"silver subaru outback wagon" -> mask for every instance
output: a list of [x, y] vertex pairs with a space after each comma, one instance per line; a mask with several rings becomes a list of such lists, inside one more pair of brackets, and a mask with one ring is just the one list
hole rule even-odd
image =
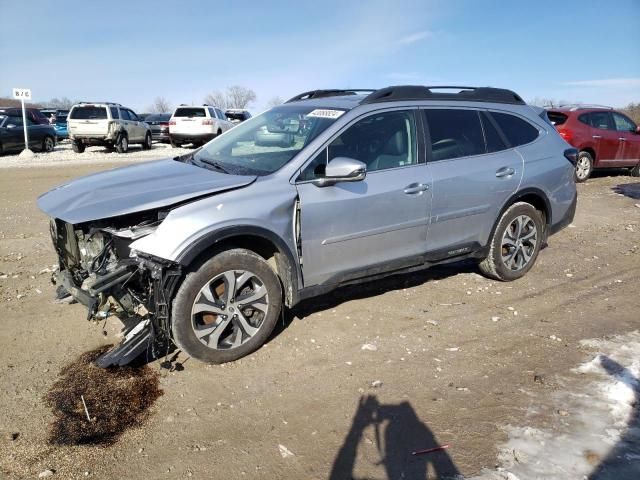
[[302, 93], [289, 101], [243, 123], [187, 155], [125, 167], [83, 177], [53, 189], [39, 198], [38, 206], [51, 217], [51, 232], [60, 263], [54, 278], [60, 295], [71, 295], [87, 307], [90, 320], [115, 315], [124, 323], [124, 341], [97, 361], [102, 366], [125, 364], [145, 351], [158, 352], [174, 344], [188, 354], [205, 362], [218, 363], [235, 360], [259, 348], [269, 337], [283, 308], [349, 283], [468, 258], [477, 259], [483, 274], [505, 282], [518, 279], [531, 269], [548, 237], [572, 222], [577, 203], [573, 173], [577, 152], [564, 142], [546, 117], [512, 91], [492, 88], [399, 86], [373, 90], [319, 90]]

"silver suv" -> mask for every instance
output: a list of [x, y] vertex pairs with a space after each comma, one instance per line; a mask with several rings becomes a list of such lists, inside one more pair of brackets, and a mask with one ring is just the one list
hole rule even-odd
[[217, 363], [235, 360], [259, 348], [269, 337], [283, 308], [349, 283], [468, 258], [477, 259], [484, 275], [503, 281], [517, 280], [530, 270], [548, 237], [572, 222], [577, 203], [573, 172], [577, 153], [560, 137], [541, 110], [529, 106], [513, 91], [492, 88], [397, 86], [374, 91], [328, 90], [307, 92], [241, 124], [188, 155], [121, 168], [75, 180], [40, 196], [38, 206], [52, 218], [51, 231], [60, 262], [54, 281], [89, 309], [89, 319], [117, 315], [127, 327], [124, 342], [99, 360], [101, 365], [125, 364], [150, 346], [158, 353], [173, 342], [185, 352], [205, 362]]
[[84, 152], [86, 146], [98, 145], [113, 149], [120, 153], [127, 153], [130, 144], [140, 143], [145, 150], [152, 149], [152, 133], [149, 125], [145, 123], [130, 109], [116, 103], [106, 102], [91, 103], [83, 102], [72, 107], [67, 118], [68, 130], [74, 152], [79, 153]]

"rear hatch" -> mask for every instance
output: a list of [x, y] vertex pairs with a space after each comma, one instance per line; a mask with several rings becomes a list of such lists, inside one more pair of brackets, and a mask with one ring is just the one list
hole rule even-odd
[[74, 106], [68, 116], [68, 125], [69, 133], [75, 136], [106, 136], [109, 128], [109, 122], [106, 106], [83, 104]]
[[170, 133], [175, 134], [204, 134], [212, 132], [213, 119], [206, 116], [206, 111], [205, 107], [178, 107], [174, 113], [169, 124]]

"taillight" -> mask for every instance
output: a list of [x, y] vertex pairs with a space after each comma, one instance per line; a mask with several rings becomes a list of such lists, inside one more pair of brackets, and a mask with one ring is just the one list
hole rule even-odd
[[574, 148], [569, 148], [564, 151], [564, 155], [566, 159], [570, 161], [574, 166], [576, 165], [578, 157], [578, 150]]
[[168, 122], [169, 127], [170, 126], [172, 125], [174, 126], [176, 125], [176, 121], [172, 120]]
[[571, 132], [566, 130], [560, 130], [559, 133], [562, 138], [566, 141], [569, 142], [571, 141], [573, 137]]
[[203, 125], [213, 125], [213, 123], [214, 123], [212, 119], [203, 119], [202, 122]]

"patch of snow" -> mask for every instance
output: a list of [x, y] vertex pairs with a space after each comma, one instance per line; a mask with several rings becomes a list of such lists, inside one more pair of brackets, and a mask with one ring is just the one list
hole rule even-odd
[[[607, 457], [614, 447], [621, 448], [626, 452], [623, 458], [616, 460], [616, 466], [605, 466], [606, 478], [630, 478], [638, 473], [634, 478], [640, 478], [640, 433], [638, 425], [629, 426], [629, 422], [634, 414], [634, 404], [640, 395], [640, 332], [636, 331], [606, 339], [585, 340], [580, 343], [599, 352], [595, 357], [574, 369], [573, 373], [580, 376], [584, 381], [580, 387], [571, 391], [561, 391], [555, 395], [553, 401], [556, 412], [568, 412], [550, 428], [543, 430], [525, 426], [507, 426], [508, 441], [500, 448], [499, 457], [500, 467], [494, 471], [485, 470], [474, 480], [514, 480], [574, 478], [587, 478]], [[619, 473], [616, 468], [624, 470]]]

